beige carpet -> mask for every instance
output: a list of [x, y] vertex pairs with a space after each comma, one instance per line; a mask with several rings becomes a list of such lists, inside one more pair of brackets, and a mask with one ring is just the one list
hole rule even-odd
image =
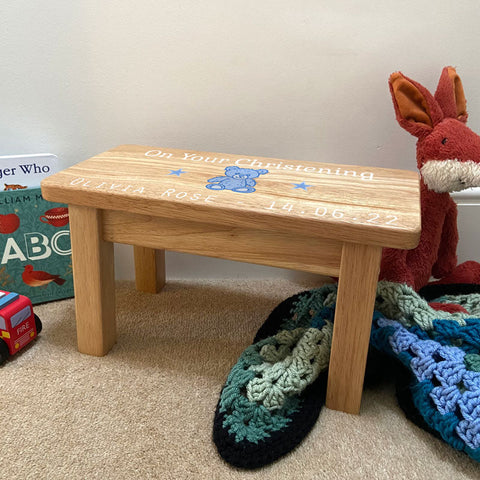
[[324, 409], [314, 429], [301, 446], [275, 464], [255, 472], [245, 472], [231, 468], [220, 459], [211, 440], [212, 420], [220, 389], [230, 369], [273, 307], [287, 297], [308, 287], [291, 281], [272, 280], [268, 281], [221, 281], [199, 282], [171, 281], [162, 293], [156, 296], [136, 292], [132, 283], [122, 283], [117, 286], [118, 324], [118, 343], [106, 357], [98, 358], [82, 355], [76, 352], [73, 299], [35, 307], [45, 326], [40, 338], [29, 348], [0, 367], [0, 434], [0, 479], [354, 479], [480, 479], [480, 466], [407, 421], [397, 406], [391, 385], [365, 392], [360, 416], [353, 416]]

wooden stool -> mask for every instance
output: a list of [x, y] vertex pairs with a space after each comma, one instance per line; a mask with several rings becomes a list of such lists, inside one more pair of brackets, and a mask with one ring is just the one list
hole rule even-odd
[[339, 277], [338, 295], [331, 352], [327, 399], [327, 407], [352, 413], [359, 412], [382, 247], [410, 249], [418, 243], [421, 228], [418, 174], [414, 172], [388, 169], [284, 160], [184, 150], [127, 145], [110, 150], [47, 178], [42, 183], [42, 194], [48, 200], [69, 204], [78, 344], [80, 352], [98, 356], [105, 355], [116, 341], [113, 242], [134, 245], [137, 288], [156, 293], [165, 283], [164, 258], [165, 249], [297, 270]]

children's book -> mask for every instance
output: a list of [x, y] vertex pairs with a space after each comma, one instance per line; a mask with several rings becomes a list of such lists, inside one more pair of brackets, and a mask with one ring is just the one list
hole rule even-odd
[[0, 156], [0, 180], [3, 184], [3, 188], [0, 192], [0, 289], [16, 292], [28, 297], [35, 304], [74, 296], [68, 209], [67, 205], [45, 201], [41, 195], [40, 180], [60, 170], [58, 158], [50, 154], [32, 155]]

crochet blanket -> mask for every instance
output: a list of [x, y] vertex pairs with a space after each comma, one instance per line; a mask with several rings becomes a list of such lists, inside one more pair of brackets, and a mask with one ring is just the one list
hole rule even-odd
[[[336, 285], [326, 285], [318, 289], [304, 292], [288, 299], [278, 306], [260, 329], [252, 345], [246, 349], [232, 370], [221, 393], [214, 421], [214, 440], [221, 455], [230, 463], [245, 468], [254, 468], [271, 462], [294, 448], [303, 439], [314, 424], [324, 403], [328, 364], [336, 299]], [[480, 294], [474, 292], [462, 293], [455, 292], [431, 298], [436, 304], [452, 304], [462, 307], [451, 312], [435, 310], [411, 288], [405, 285], [383, 281], [378, 284], [371, 336], [371, 350], [366, 375], [370, 379], [382, 369], [389, 368], [389, 376], [396, 375], [399, 400], [408, 418], [479, 462], [480, 455]], [[387, 355], [393, 363], [385, 362], [376, 355]]]
[[371, 344], [376, 348], [398, 359], [411, 373], [408, 386], [415, 407], [430, 431], [437, 432], [439, 436], [453, 447], [466, 453], [476, 460], [480, 462], [480, 354], [466, 352], [479, 352], [479, 347], [480, 319], [468, 319], [463, 327], [450, 320], [433, 320], [432, 330], [423, 330], [418, 327], [407, 328], [396, 321], [385, 318], [377, 311], [373, 321]]

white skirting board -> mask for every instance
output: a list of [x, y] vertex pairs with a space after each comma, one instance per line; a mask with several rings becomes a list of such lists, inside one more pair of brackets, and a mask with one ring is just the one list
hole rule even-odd
[[452, 196], [456, 202], [458, 207], [458, 219], [457, 223], [459, 232], [459, 244], [457, 250], [459, 264], [460, 263], [467, 260], [474, 260], [480, 262], [480, 188], [475, 188], [452, 194]]

